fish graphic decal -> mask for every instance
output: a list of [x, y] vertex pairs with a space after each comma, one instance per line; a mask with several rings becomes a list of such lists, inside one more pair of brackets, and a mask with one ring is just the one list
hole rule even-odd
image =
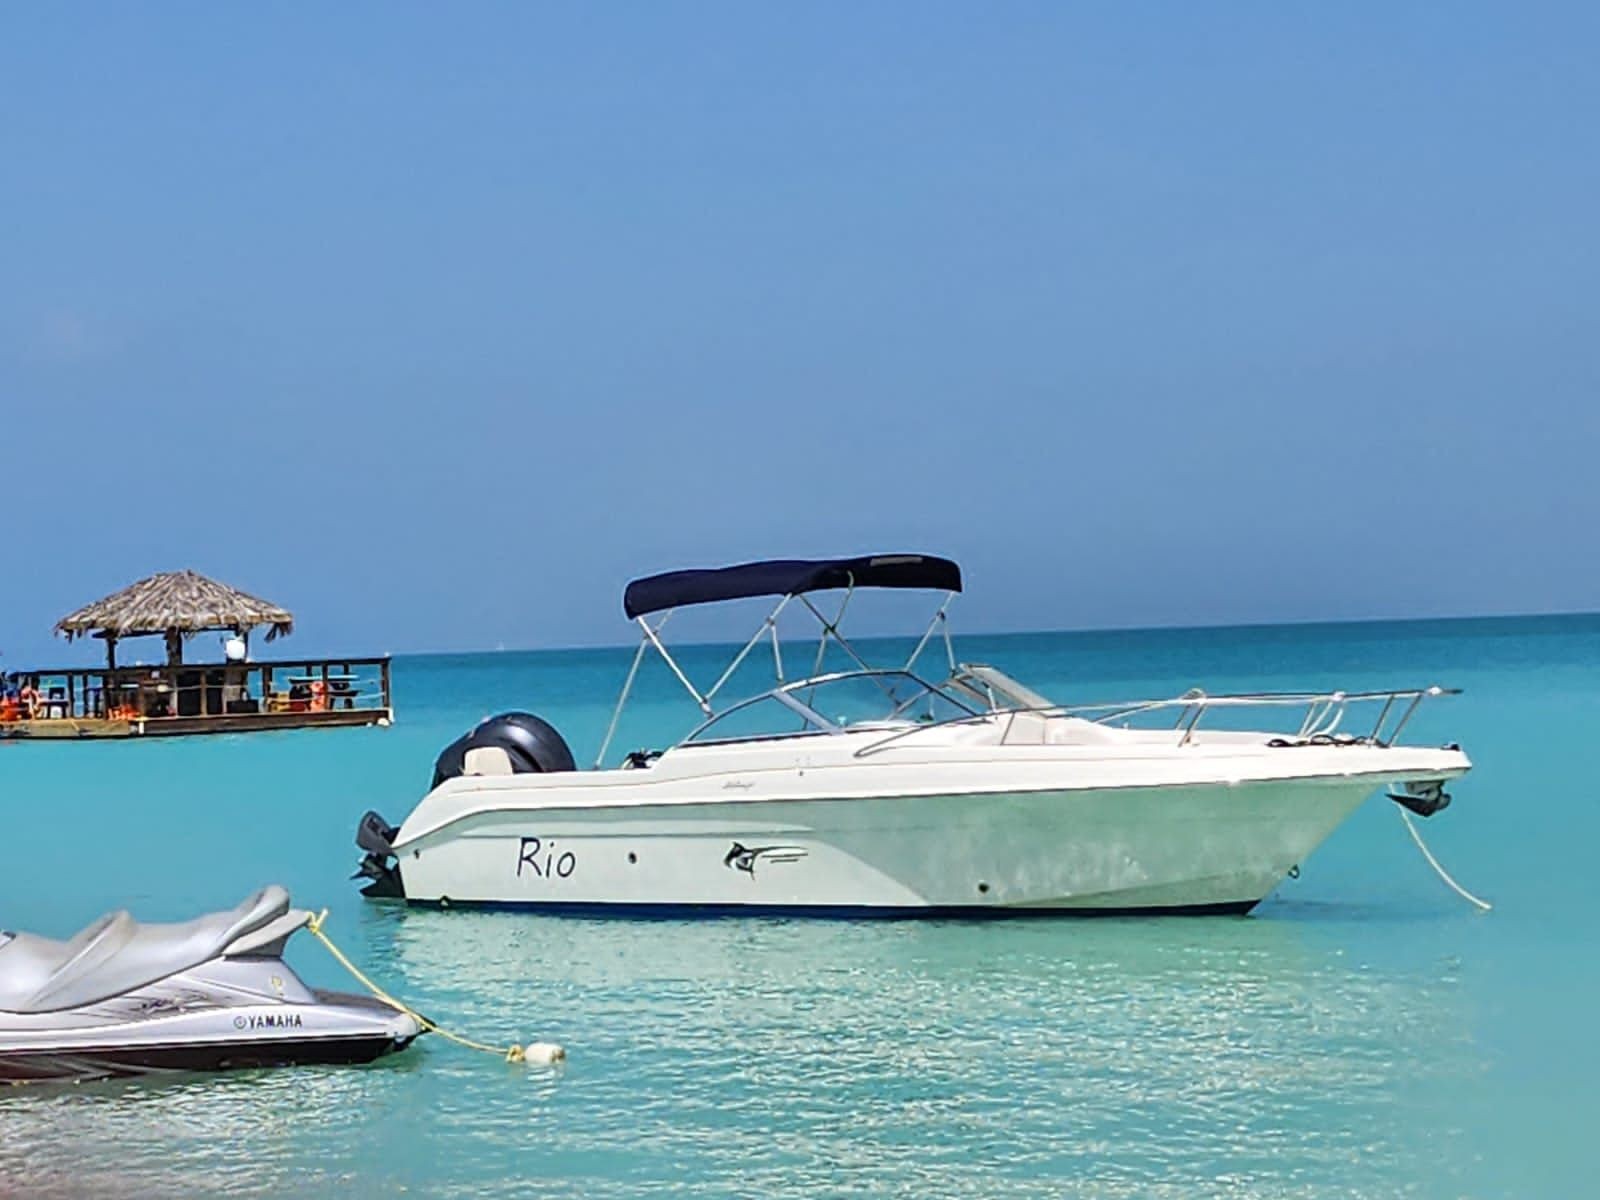
[[736, 841], [731, 846], [724, 858], [724, 866], [742, 871], [754, 878], [757, 863], [776, 864], [794, 862], [807, 856], [806, 848], [790, 845], [778, 845], [747, 847]]

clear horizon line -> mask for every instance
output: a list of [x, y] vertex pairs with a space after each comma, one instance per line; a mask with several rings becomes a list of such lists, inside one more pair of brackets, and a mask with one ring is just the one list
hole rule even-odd
[[[1170, 632], [1203, 632], [1325, 626], [1355, 626], [1366, 625], [1600, 617], [1600, 610], [1582, 609], [1399, 617], [1391, 616], [1343, 618], [1299, 618], [1275, 621], [1253, 621], [1189, 624], [1127, 625], [1095, 625], [1067, 628], [1011, 629], [968, 629], [952, 633], [952, 637], [1001, 637], [1070, 634]], [[437, 657], [472, 654], [551, 653], [600, 650], [629, 650], [636, 647], [637, 641], [477, 648], [414, 650], [384, 652], [391, 657]], [[740, 645], [746, 639], [740, 638], [727, 641], [695, 641], [675, 643], [685, 647]], [[863, 635], [859, 640], [919, 637], [920, 631], [902, 634], [882, 633]], [[791, 639], [800, 642], [815, 640], [810, 638]]]
[[[1068, 628], [1007, 629], [967, 629], [953, 634], [954, 638], [1168, 632], [1212, 632], [1234, 630], [1375, 625], [1600, 617], [1600, 609], [1460, 614], [1441, 616], [1384, 616], [1341, 618], [1293, 618], [1284, 620], [1180, 624], [1132, 625], [1090, 625]], [[531, 653], [633, 649], [637, 641], [442, 649], [390, 650], [354, 652], [350, 650], [310, 652], [308, 658], [367, 657], [442, 657], [459, 655]], [[684, 647], [714, 647], [740, 644], [744, 639], [677, 642]], [[917, 631], [903, 634], [879, 633], [863, 635], [859, 640], [918, 637]], [[45, 669], [4, 664], [0, 669], [8, 674]], [[140, 661], [125, 664], [129, 666], [159, 665]], [[282, 657], [287, 661], [300, 656], [289, 652]], [[804, 643], [812, 638], [791, 639]]]

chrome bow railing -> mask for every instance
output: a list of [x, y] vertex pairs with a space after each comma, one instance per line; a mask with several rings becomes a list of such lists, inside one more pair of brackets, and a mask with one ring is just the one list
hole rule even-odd
[[1366, 734], [1349, 736], [1356, 740], [1387, 747], [1394, 744], [1424, 698], [1460, 694], [1460, 689], [1434, 687], [1353, 692], [1337, 691], [1321, 693], [1246, 693], [1211, 696], [1197, 689], [1171, 699], [1061, 707], [1057, 712], [1105, 724], [1163, 710], [1178, 711], [1173, 728], [1180, 732], [1179, 745], [1188, 744], [1204, 715], [1214, 710], [1264, 707], [1305, 708], [1305, 713], [1293, 740], [1306, 741], [1337, 736], [1352, 705], [1381, 703], [1376, 718]]
[[[1072, 717], [1103, 725], [1128, 724], [1132, 719], [1166, 711], [1176, 713], [1172, 727], [1180, 747], [1191, 743], [1203, 719], [1211, 712], [1258, 708], [1304, 709], [1297, 732], [1278, 735], [1283, 746], [1339, 741], [1385, 747], [1393, 746], [1423, 700], [1432, 697], [1460, 694], [1460, 689], [1435, 687], [1349, 692], [1248, 693], [1211, 695], [1197, 689], [1174, 698], [1067, 705], [1006, 706], [974, 717], [965, 716], [917, 725], [896, 731], [856, 752], [857, 758], [872, 754], [895, 742], [934, 729], [1001, 718], [1011, 719], [1000, 741], [1005, 745], [1016, 717], [1031, 714], [1050, 717]], [[1376, 705], [1378, 714], [1364, 734], [1349, 733], [1345, 722], [1353, 706]]]

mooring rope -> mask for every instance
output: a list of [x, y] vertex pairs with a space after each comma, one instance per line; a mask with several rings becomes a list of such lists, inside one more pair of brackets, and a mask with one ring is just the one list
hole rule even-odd
[[507, 1047], [483, 1043], [445, 1029], [394, 997], [379, 986], [360, 970], [334, 943], [323, 929], [329, 911], [325, 909], [308, 920], [306, 927], [328, 950], [339, 963], [378, 1000], [411, 1017], [424, 1029], [465, 1047], [499, 1056], [508, 1062], [521, 1063], [529, 1060], [529, 1051], [538, 1046], [543, 1052], [537, 1059], [547, 1062], [565, 1060], [565, 1050], [559, 1046], [531, 1043], [527, 1047], [513, 1043]]
[[1493, 908], [1490, 903], [1472, 894], [1456, 881], [1439, 862], [1424, 842], [1410, 816], [1398, 803], [1396, 809], [1418, 849], [1443, 882], [1459, 895], [1485, 913]]

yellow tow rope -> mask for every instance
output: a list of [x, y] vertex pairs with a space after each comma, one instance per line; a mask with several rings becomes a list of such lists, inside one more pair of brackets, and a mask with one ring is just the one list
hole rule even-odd
[[366, 975], [336, 946], [323, 929], [329, 911], [325, 909], [308, 920], [306, 927], [328, 950], [341, 965], [379, 1000], [416, 1021], [422, 1028], [468, 1048], [502, 1056], [506, 1062], [519, 1063], [525, 1061], [525, 1048], [516, 1044], [505, 1047], [486, 1044], [446, 1030], [383, 990]]

